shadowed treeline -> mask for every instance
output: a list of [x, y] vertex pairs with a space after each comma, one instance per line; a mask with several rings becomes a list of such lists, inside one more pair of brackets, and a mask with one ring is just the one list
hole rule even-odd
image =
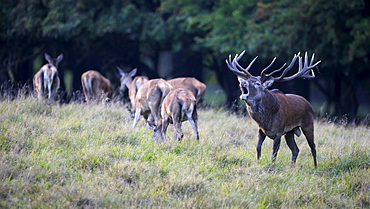
[[8, 82], [21, 86], [30, 82], [33, 76], [45, 62], [42, 58], [45, 52], [54, 57], [63, 52], [64, 58], [58, 67], [62, 96], [66, 101], [75, 96], [75, 92], [82, 90], [80, 77], [86, 70], [97, 70], [111, 81], [116, 90], [119, 84], [119, 75], [115, 66], [122, 67], [127, 73], [134, 68], [138, 68], [138, 75], [143, 75], [153, 78], [161, 77], [167, 79], [183, 76], [193, 76], [216, 89], [210, 94], [221, 91], [224, 98], [220, 103], [230, 108], [235, 107], [239, 92], [237, 79], [226, 67], [225, 60], [228, 56], [246, 49], [245, 64], [258, 54], [259, 58], [251, 72], [259, 72], [273, 57], [277, 57], [277, 63], [272, 67], [276, 69], [289, 60], [297, 52], [315, 53], [322, 64], [315, 70], [316, 78], [311, 81], [298, 81], [285, 85], [277, 85], [273, 87], [288, 93], [295, 93], [303, 96], [319, 106], [323, 116], [338, 117], [347, 117], [349, 121], [357, 121], [356, 117], [368, 115], [370, 73], [369, 69], [370, 45], [370, 9], [369, 2], [364, 0], [348, 1], [334, 0], [336, 1], [312, 0], [302, 2], [281, 0], [268, 2], [258, 2], [250, 0], [222, 1], [171, 0], [149, 1], [90, 1], [78, 0], [73, 2], [62, 0], [40, 1], [0, 1], [0, 44], [0, 83]]

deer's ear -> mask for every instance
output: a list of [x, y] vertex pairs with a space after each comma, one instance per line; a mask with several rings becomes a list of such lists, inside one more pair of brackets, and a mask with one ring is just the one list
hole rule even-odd
[[135, 68], [129, 73], [130, 77], [134, 77], [135, 76], [137, 72], [137, 68]]
[[45, 53], [44, 56], [45, 60], [48, 60], [46, 61], [51, 62], [51, 58], [49, 54]]
[[116, 67], [118, 71], [121, 76], [124, 76], [125, 74], [121, 68], [117, 66]]
[[57, 61], [59, 62], [64, 59], [62, 58], [64, 57], [63, 54], [61, 54], [57, 57]]
[[263, 86], [266, 88], [268, 88], [272, 86], [274, 82], [274, 78], [270, 77], [272, 78], [270, 78], [263, 82]]

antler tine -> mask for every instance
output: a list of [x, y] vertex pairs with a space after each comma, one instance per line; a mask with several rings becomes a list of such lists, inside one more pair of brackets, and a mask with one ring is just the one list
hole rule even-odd
[[264, 75], [265, 71], [267, 70], [272, 66], [276, 59], [276, 57], [274, 57], [274, 58], [270, 64], [265, 68], [263, 69], [260, 75], [260, 76]]
[[[252, 76], [249, 72], [249, 70], [255, 61], [258, 57], [257, 55], [250, 63], [247, 68], [244, 69], [244, 68], [240, 66], [240, 65], [235, 58], [233, 61], [233, 64], [237, 66], [239, 70], [240, 70], [246, 74], [248, 78], [249, 77], [253, 77]], [[239, 57], [238, 57], [239, 59], [241, 58]]]
[[[240, 60], [241, 56], [243, 55], [245, 51], [244, 51], [238, 56], [237, 54], [232, 61], [231, 53], [230, 55], [229, 53], [229, 57], [230, 58], [226, 59], [226, 63], [228, 67], [235, 75], [246, 78], [247, 77], [251, 76], [250, 75], [248, 72], [247, 75], [244, 71], [240, 71], [236, 65], [237, 62], [234, 61]], [[242, 68], [241, 66], [240, 68]]]
[[[292, 60], [290, 64], [289, 65], [278, 78], [275, 78], [275, 82], [283, 81], [284, 78], [283, 78], [286, 74], [293, 66], [295, 63], [297, 58], [301, 58], [300, 56], [300, 52], [296, 54], [295, 53]], [[285, 64], [279, 69], [275, 71], [277, 72], [284, 68]]]
[[[311, 64], [313, 63], [315, 54], [313, 54], [310, 62], [309, 67], [307, 63], [308, 63], [308, 60], [307, 51], [305, 54], [305, 60], [304, 67], [303, 71], [305, 71], [302, 76], [300, 76], [301, 78], [308, 79], [313, 79], [315, 76], [315, 74], [313, 70], [311, 69], [316, 66], [320, 63], [321, 63], [321, 60], [315, 63], [316, 64]], [[301, 66], [299, 69], [301, 70]], [[310, 73], [311, 71], [312, 75]]]
[[238, 55], [237, 53], [235, 56], [233, 60], [232, 61], [231, 54], [229, 54], [229, 59], [227, 60], [226, 58], [226, 62], [228, 67], [232, 72], [238, 76], [244, 77], [245, 78], [249, 78], [253, 76], [248, 72], [248, 71], [250, 67], [251, 67], [253, 63], [257, 58], [257, 57], [253, 60], [252, 61], [247, 68], [244, 69], [238, 62], [241, 59], [245, 52], [245, 50]]
[[283, 67], [278, 68], [280, 69], [274, 70], [274, 71], [270, 73], [265, 75], [265, 77], [269, 77], [273, 75], [273, 74], [282, 70], [286, 65], [286, 63], [285, 63], [281, 66]]
[[[299, 56], [299, 54], [298, 52], [299, 64], [298, 72], [295, 74], [289, 77], [286, 77], [284, 78], [285, 75], [294, 63], [291, 63], [289, 69], [289, 65], [284, 71], [281, 76], [275, 79], [275, 82], [283, 82], [292, 80], [296, 78], [311, 79], [312, 79], [316, 76], [315, 75], [312, 69], [312, 68], [318, 65], [321, 61], [319, 61], [312, 65], [314, 58], [314, 54], [309, 64], [308, 63], [308, 56], [306, 51], [304, 59], [304, 63], [302, 63], [302, 57]], [[293, 58], [292, 62], [295, 61], [296, 57], [294, 58]], [[312, 74], [309, 73], [312, 72]]]
[[313, 54], [312, 57], [310, 64], [312, 67], [312, 68], [315, 67], [320, 63], [321, 63], [321, 60], [320, 60], [314, 64], [312, 66], [312, 64], [314, 60], [315, 54]]

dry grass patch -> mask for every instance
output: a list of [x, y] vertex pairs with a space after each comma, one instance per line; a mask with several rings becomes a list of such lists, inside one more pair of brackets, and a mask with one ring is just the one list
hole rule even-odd
[[247, 117], [240, 117], [223, 110], [205, 109], [199, 110], [199, 122], [200, 142], [195, 141], [189, 122], [183, 123], [184, 139], [180, 142], [172, 140], [174, 130], [170, 127], [168, 141], [157, 144], [152, 137], [152, 131], [144, 126], [143, 119], [134, 130], [131, 119], [126, 109], [117, 103], [106, 105], [87, 105], [76, 103], [65, 105], [49, 105], [31, 98], [25, 97], [11, 101], [7, 100], [0, 101], [0, 208], [32, 207], [30, 208], [67, 207], [96, 208], [149, 207], [172, 208], [218, 208], [222, 207], [233, 208], [363, 208], [370, 207], [370, 181], [369, 126], [345, 127], [321, 121], [316, 122], [316, 141], [318, 153], [318, 168], [314, 169], [308, 145], [304, 137], [297, 138], [297, 143], [301, 151], [295, 167], [290, 166], [291, 153], [283, 140], [276, 162], [271, 164], [272, 140], [267, 139], [262, 149], [262, 160], [259, 165], [256, 159], [257, 125]]

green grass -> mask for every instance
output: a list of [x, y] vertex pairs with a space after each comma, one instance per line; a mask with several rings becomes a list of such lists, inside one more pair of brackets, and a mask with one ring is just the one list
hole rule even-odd
[[318, 153], [318, 168], [314, 169], [311, 155], [306, 141], [302, 136], [296, 140], [301, 151], [295, 167], [290, 166], [291, 153], [284, 140], [275, 163], [270, 160], [272, 145], [272, 140], [266, 140], [262, 152], [262, 160], [259, 165], [256, 159], [257, 125], [247, 117], [238, 117], [223, 110], [203, 109], [199, 110], [199, 120], [200, 142], [196, 142], [188, 122], [183, 123], [184, 139], [180, 142], [173, 140], [173, 128], [169, 128], [167, 142], [157, 143], [152, 137], [152, 131], [145, 127], [143, 119], [134, 130], [132, 122], [126, 109], [118, 104], [88, 106], [83, 104], [75, 103], [64, 105], [49, 105], [31, 98], [25, 97], [11, 101], [7, 100], [0, 101], [0, 208], [168, 208], [370, 208], [370, 129], [364, 126], [350, 127], [337, 126], [331, 123], [320, 121], [316, 122], [316, 142]]

